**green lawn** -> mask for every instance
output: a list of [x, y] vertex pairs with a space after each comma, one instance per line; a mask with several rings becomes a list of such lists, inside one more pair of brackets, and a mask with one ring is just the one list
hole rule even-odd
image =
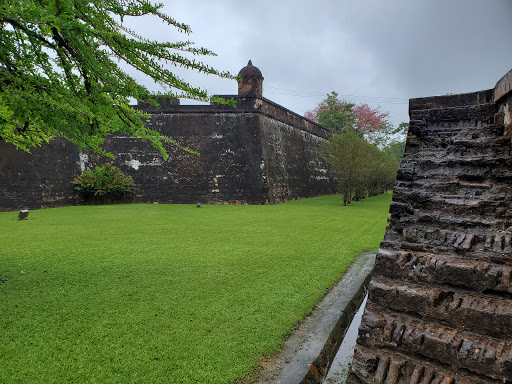
[[0, 383], [227, 383], [253, 374], [260, 358], [274, 353], [279, 349], [284, 335], [289, 333], [340, 276], [358, 252], [377, 248], [384, 234], [391, 194], [385, 194], [343, 207], [341, 197], [333, 196], [294, 201], [273, 206], [244, 206], [204, 205], [199, 209], [192, 205], [119, 205], [71, 207], [32, 211], [27, 221], [17, 221], [17, 212], [0, 213], [0, 334]]

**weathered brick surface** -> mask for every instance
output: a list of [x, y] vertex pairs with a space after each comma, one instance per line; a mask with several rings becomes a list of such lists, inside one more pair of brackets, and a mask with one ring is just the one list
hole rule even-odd
[[73, 192], [73, 186], [69, 183], [76, 175], [76, 170], [79, 166], [79, 151], [75, 146], [66, 141], [57, 139], [46, 145], [33, 149], [31, 154], [16, 149], [11, 145], [0, 140], [0, 211], [26, 208], [31, 209], [76, 204], [78, 201]]
[[269, 203], [275, 203], [292, 199], [296, 196], [313, 196], [318, 195], [318, 189], [321, 185], [326, 193], [332, 188], [331, 178], [327, 170], [327, 166], [318, 155], [318, 145], [325, 139], [307, 131], [295, 129], [291, 126], [269, 117], [262, 117], [261, 122], [261, 135], [263, 159], [262, 167], [265, 177], [265, 182], [268, 187]]
[[369, 304], [365, 312], [358, 339], [358, 343], [367, 347], [372, 347], [382, 349], [391, 349], [405, 355], [418, 356], [424, 358], [428, 361], [432, 360], [458, 368], [456, 372], [462, 370], [468, 370], [474, 373], [500, 380], [505, 380], [512, 377], [512, 340], [493, 338], [472, 333], [465, 330], [446, 326], [437, 322], [421, 320], [408, 314], [380, 313], [379, 309]]
[[[185, 203], [204, 202], [219, 202], [264, 203], [268, 196], [267, 189], [263, 182], [263, 174], [260, 166], [262, 159], [259, 115], [244, 113], [170, 113], [154, 113], [147, 122], [148, 126], [176, 139], [182, 145], [201, 153], [200, 156], [187, 153], [176, 147], [168, 146], [170, 157], [168, 161], [164, 161], [159, 153], [147, 143], [129, 138], [112, 138], [106, 148], [116, 153], [116, 164], [127, 174], [132, 176], [139, 189], [135, 198], [135, 202]], [[105, 159], [94, 159], [100, 163]]]
[[[373, 304], [383, 307], [395, 312], [404, 312], [427, 321], [439, 321], [455, 328], [464, 323], [464, 330], [495, 338], [501, 338], [512, 339], [512, 330], [508, 325], [512, 324], [512, 301], [497, 297], [479, 295], [474, 292], [456, 289], [452, 287], [425, 286], [404, 281], [399, 282], [395, 280], [380, 278], [375, 278], [370, 286], [373, 297]], [[465, 319], [472, 319], [473, 321], [465, 323]]]
[[411, 100], [411, 120], [405, 156], [397, 176], [386, 234], [378, 254], [369, 293], [369, 299], [359, 331], [359, 335], [349, 379], [349, 383], [512, 383], [512, 163], [510, 138], [506, 129], [508, 106], [493, 103], [493, 90], [464, 95]]
[[435, 363], [431, 361], [402, 354], [389, 350], [382, 349], [377, 351], [373, 348], [365, 347], [361, 345], [357, 345], [354, 352], [354, 359], [348, 381], [354, 383], [386, 383], [409, 384], [495, 384], [502, 383], [502, 381], [479, 375], [473, 374], [469, 371], [460, 372], [456, 374], [453, 373], [450, 366], [446, 364]]
[[[318, 144], [330, 137], [330, 131], [263, 98], [253, 97], [236, 97], [238, 102], [238, 109], [220, 105], [182, 106], [171, 102], [163, 103], [161, 109], [156, 110], [147, 104], [139, 107], [151, 114], [146, 125], [176, 139], [179, 143], [201, 153], [199, 157], [171, 145], [166, 146], [170, 157], [166, 162], [150, 144], [128, 137], [112, 137], [106, 141], [105, 148], [116, 156], [115, 165], [134, 179], [136, 190], [130, 201], [144, 203], [209, 203], [256, 204], [275, 203], [292, 199], [335, 193], [335, 185], [317, 151]], [[68, 205], [79, 203], [70, 181], [80, 173], [81, 167], [90, 167], [110, 160], [90, 153], [85, 153], [74, 146], [57, 140], [36, 150], [30, 155], [15, 150], [13, 146], [0, 140], [0, 210], [9, 210]]]

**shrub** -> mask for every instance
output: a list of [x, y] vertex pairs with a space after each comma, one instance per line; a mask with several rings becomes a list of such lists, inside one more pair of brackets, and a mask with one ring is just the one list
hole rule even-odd
[[128, 193], [132, 191], [134, 184], [132, 178], [126, 176], [116, 167], [107, 163], [102, 166], [98, 166], [91, 170], [89, 169], [84, 171], [71, 182], [71, 183], [76, 185], [75, 189], [86, 199], [91, 199], [96, 196], [99, 198], [107, 200], [114, 200], [119, 199]]

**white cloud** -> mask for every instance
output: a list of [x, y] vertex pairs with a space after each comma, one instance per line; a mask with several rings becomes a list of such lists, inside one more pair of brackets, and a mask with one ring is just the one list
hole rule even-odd
[[[373, 97], [354, 101], [366, 101], [374, 107], [380, 105], [384, 111], [390, 111], [393, 122], [408, 121], [406, 99], [448, 93], [460, 93], [492, 88], [497, 80], [512, 68], [512, 51], [510, 47], [512, 3], [508, 0], [496, 0], [485, 2], [477, 0], [359, 0], [279, 1], [261, 0], [257, 2], [195, 0], [166, 2], [165, 12], [180, 21], [191, 25], [194, 34], [188, 36], [179, 34], [161, 24], [138, 20], [131, 25], [147, 37], [172, 41], [189, 39], [216, 52], [219, 56], [203, 60], [220, 70], [227, 70], [235, 74], [251, 59], [264, 75], [264, 96], [300, 114], [314, 107], [326, 93], [334, 90], [341, 94]], [[231, 81], [178, 70], [186, 79], [215, 93], [236, 94], [236, 84]]]

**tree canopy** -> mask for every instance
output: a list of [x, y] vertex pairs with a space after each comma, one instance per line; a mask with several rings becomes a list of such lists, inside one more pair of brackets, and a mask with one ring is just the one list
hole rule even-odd
[[372, 108], [366, 104], [355, 104], [339, 98], [338, 93], [334, 91], [327, 95], [325, 99], [320, 102], [317, 107], [310, 111], [306, 112], [305, 117], [317, 122], [335, 133], [339, 133], [351, 131], [355, 131], [362, 135], [367, 135], [385, 128], [389, 113], [380, 111], [380, 108]]
[[382, 193], [393, 186], [397, 170], [404, 152], [405, 141], [403, 137], [407, 130], [408, 124], [402, 123], [396, 128], [387, 120], [389, 113], [381, 112], [379, 108], [372, 108], [366, 104], [354, 104], [339, 98], [337, 92], [331, 92], [316, 108], [306, 113], [305, 117], [317, 122], [332, 131], [334, 135], [320, 146], [320, 152], [338, 181], [345, 205], [350, 203], [354, 199], [358, 200], [370, 196]]
[[177, 144], [173, 140], [145, 127], [140, 119], [145, 114], [129, 105], [132, 99], [155, 103], [149, 90], [120, 67], [121, 62], [150, 77], [164, 88], [161, 97], [181, 97], [203, 101], [212, 101], [234, 105], [234, 101], [208, 97], [207, 92], [175, 75], [168, 67], [177, 66], [227, 78], [234, 78], [231, 74], [219, 71], [194, 59], [195, 56], [216, 55], [208, 49], [196, 47], [188, 40], [163, 43], [146, 39], [122, 23], [129, 17], [153, 17], [165, 23], [171, 28], [186, 35], [191, 33], [190, 27], [161, 12], [162, 5], [143, 0], [20, 0], [3, 2], [0, 13], [0, 137], [20, 149], [27, 151], [54, 137], [62, 137], [80, 146], [111, 157], [101, 146], [106, 136], [114, 133], [123, 134], [148, 140], [167, 158], [164, 142]]
[[391, 141], [396, 140], [396, 135], [405, 133], [403, 123], [396, 127], [388, 120], [389, 113], [381, 111], [380, 108], [373, 108], [366, 104], [355, 104], [346, 100], [340, 99], [338, 93], [333, 91], [312, 110], [305, 113], [305, 117], [316, 122], [335, 133], [340, 133], [354, 131], [371, 143], [375, 144], [382, 148]]
[[319, 104], [316, 108], [310, 111], [306, 112], [305, 117], [313, 121], [317, 122], [324, 127], [329, 129], [335, 133], [347, 132], [356, 129], [356, 116], [353, 110], [356, 105], [339, 99], [337, 93], [333, 91], [323, 100]]

